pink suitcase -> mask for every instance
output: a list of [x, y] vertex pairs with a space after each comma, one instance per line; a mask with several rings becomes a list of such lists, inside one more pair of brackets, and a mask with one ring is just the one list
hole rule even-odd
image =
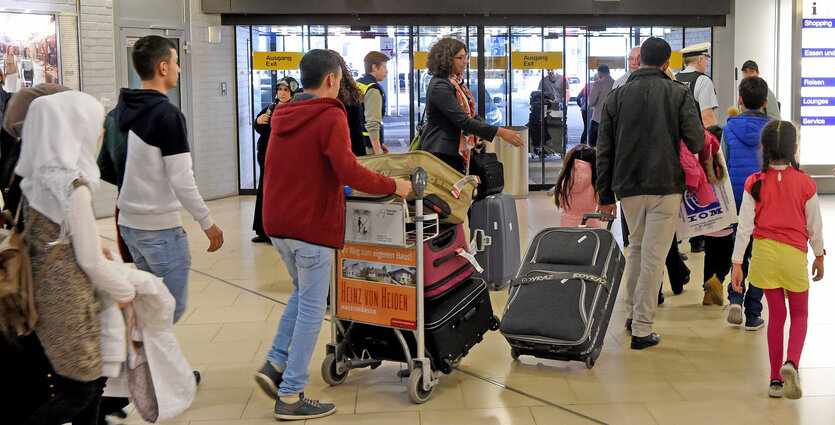
[[424, 298], [431, 299], [439, 297], [470, 277], [475, 271], [477, 267], [474, 257], [469, 253], [463, 225], [457, 224], [449, 227], [442, 231], [434, 238], [424, 243]]

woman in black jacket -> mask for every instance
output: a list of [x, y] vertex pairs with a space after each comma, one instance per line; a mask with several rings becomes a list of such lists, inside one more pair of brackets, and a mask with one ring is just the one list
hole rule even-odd
[[276, 96], [274, 102], [259, 113], [254, 124], [255, 131], [259, 134], [256, 156], [260, 171], [260, 175], [256, 195], [256, 202], [252, 229], [256, 232], [256, 236], [252, 238], [252, 243], [270, 243], [270, 239], [265, 233], [262, 222], [263, 188], [264, 167], [265, 157], [270, 136], [271, 131], [270, 124], [271, 115], [277, 105], [289, 102], [293, 95], [301, 91], [299, 84], [294, 78], [289, 76], [281, 79], [276, 85]]
[[367, 154], [364, 140], [363, 131], [364, 112], [363, 95], [352, 76], [351, 72], [341, 55], [331, 49], [332, 53], [340, 59], [342, 71], [342, 77], [339, 92], [337, 98], [345, 106], [351, 142], [351, 151], [358, 157], [363, 156]]
[[469, 160], [470, 149], [484, 140], [489, 141], [498, 136], [517, 147], [522, 147], [526, 144], [519, 136], [519, 132], [485, 123], [481, 117], [477, 117], [475, 102], [471, 93], [464, 83], [463, 74], [469, 62], [466, 46], [459, 40], [444, 37], [431, 47], [428, 55], [427, 66], [429, 74], [433, 76], [428, 85], [426, 96], [426, 111], [427, 123], [422, 136], [421, 149], [433, 154], [457, 170], [463, 173]]

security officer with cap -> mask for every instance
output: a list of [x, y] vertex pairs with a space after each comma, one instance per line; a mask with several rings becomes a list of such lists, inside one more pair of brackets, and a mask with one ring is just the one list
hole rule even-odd
[[[718, 108], [718, 101], [712, 80], [705, 74], [710, 56], [708, 52], [710, 45], [709, 41], [688, 46], [681, 50], [685, 69], [676, 75], [676, 80], [684, 84], [688, 87], [696, 102], [696, 108], [700, 113], [700, 120], [705, 128], [716, 124], [714, 110]], [[705, 242], [702, 236], [690, 238], [691, 253], [703, 252]]]
[[718, 108], [718, 102], [714, 86], [712, 80], [705, 74], [710, 56], [708, 53], [710, 46], [710, 42], [706, 42], [688, 46], [681, 50], [683, 62], [686, 67], [684, 70], [676, 74], [676, 80], [684, 84], [689, 88], [695, 99], [697, 108], [700, 112], [700, 118], [705, 128], [716, 124], [716, 120], [714, 110]]

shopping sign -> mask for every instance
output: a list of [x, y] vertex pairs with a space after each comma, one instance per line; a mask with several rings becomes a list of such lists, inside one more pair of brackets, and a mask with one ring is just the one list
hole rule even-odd
[[685, 239], [695, 236], [703, 235], [719, 231], [737, 222], [736, 206], [730, 179], [726, 178], [724, 182], [718, 185], [712, 185], [717, 201], [708, 205], [700, 206], [694, 193], [685, 192], [680, 208], [679, 220], [677, 225], [676, 234], [679, 239]]
[[415, 249], [396, 248], [346, 243], [343, 249], [337, 252], [337, 287], [336, 300], [338, 318], [378, 325], [409, 329], [416, 329], [416, 283], [417, 279], [416, 254]]

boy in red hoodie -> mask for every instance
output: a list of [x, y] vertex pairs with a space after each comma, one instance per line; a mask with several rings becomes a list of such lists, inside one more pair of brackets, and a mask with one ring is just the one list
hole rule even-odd
[[267, 394], [276, 399], [274, 414], [277, 419], [290, 420], [319, 418], [335, 412], [335, 405], [305, 398], [304, 389], [309, 379], [308, 366], [324, 317], [334, 250], [343, 247], [345, 227], [344, 184], [368, 194], [408, 196], [412, 185], [404, 180], [395, 180], [373, 172], [358, 164], [351, 148], [345, 109], [337, 99], [341, 77], [341, 57], [327, 50], [315, 49], [304, 55], [300, 62], [301, 82], [305, 91], [295, 95], [290, 102], [277, 106], [272, 117], [270, 138], [265, 161], [263, 220], [265, 231], [284, 262], [292, 279], [294, 288], [278, 326], [277, 333], [265, 364], [255, 375], [256, 381]]

